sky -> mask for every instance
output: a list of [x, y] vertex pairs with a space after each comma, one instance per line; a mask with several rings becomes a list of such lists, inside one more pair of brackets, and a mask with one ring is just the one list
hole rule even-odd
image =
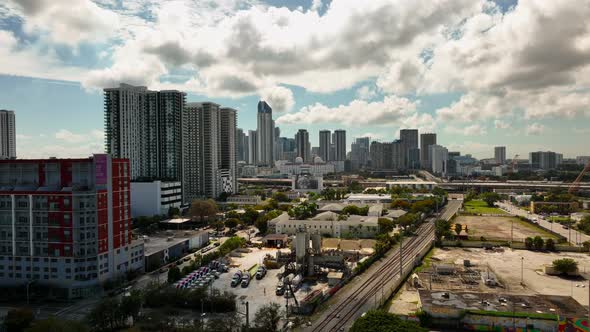
[[117, 86], [122, 82], [156, 89], [176, 89], [188, 92], [187, 101], [213, 101], [238, 110], [238, 126], [247, 130], [256, 128], [256, 104], [262, 98], [270, 104], [282, 136], [292, 137], [299, 128], [308, 129], [312, 146], [317, 146], [320, 129], [346, 129], [348, 145], [355, 137], [370, 136], [373, 140], [390, 141], [398, 137], [400, 128], [417, 128], [422, 132], [437, 132], [439, 145], [480, 158], [492, 157], [494, 145], [506, 145], [509, 159], [516, 154], [527, 156], [530, 151], [551, 150], [573, 157], [590, 153], [590, 0], [577, 1], [379, 0], [364, 1], [352, 0], [198, 0], [4, 0], [0, 5], [0, 109], [15, 110], [17, 126], [17, 154], [20, 158], [47, 157], [82, 157], [104, 150], [103, 88]]

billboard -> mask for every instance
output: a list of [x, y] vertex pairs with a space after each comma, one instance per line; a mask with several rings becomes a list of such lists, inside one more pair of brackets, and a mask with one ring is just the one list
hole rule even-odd
[[300, 174], [293, 177], [293, 189], [297, 191], [304, 191], [302, 192], [311, 191], [317, 191], [315, 192], [321, 191], [322, 184], [321, 177], [317, 177], [309, 174]]
[[95, 170], [95, 184], [99, 185], [103, 184], [101, 185], [107, 184], [108, 174], [108, 155], [106, 154], [95, 154], [94, 156]]

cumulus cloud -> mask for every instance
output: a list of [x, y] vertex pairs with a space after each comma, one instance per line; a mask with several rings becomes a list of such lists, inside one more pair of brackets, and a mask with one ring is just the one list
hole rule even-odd
[[526, 135], [531, 136], [537, 136], [542, 135], [545, 131], [545, 126], [541, 124], [537, 123], [533, 123], [529, 125], [528, 125], [526, 129]]
[[365, 85], [356, 90], [356, 96], [360, 99], [365, 100], [369, 100], [374, 98], [377, 96], [377, 92], [375, 88], [369, 85]]
[[460, 128], [450, 125], [452, 126], [447, 126], [445, 129], [447, 132], [464, 135], [465, 136], [482, 136], [487, 134], [487, 129], [483, 126], [479, 124], [475, 124]]
[[94, 141], [95, 142], [101, 142], [104, 138], [104, 131], [96, 129], [95, 130], [91, 130], [89, 134], [85, 135], [86, 134], [80, 134], [72, 132], [66, 129], [61, 129], [53, 135], [58, 140], [70, 143], [77, 143], [90, 142]]
[[510, 129], [512, 127], [510, 123], [500, 120], [495, 120], [494, 123], [495, 128], [498, 129]]
[[369, 102], [362, 100], [354, 100], [348, 104], [332, 108], [319, 103], [303, 107], [299, 111], [283, 115], [277, 119], [277, 124], [310, 124], [321, 123], [340, 124], [348, 126], [379, 125], [391, 125], [398, 124], [405, 121], [411, 121], [410, 118], [416, 115], [416, 109], [419, 102], [414, 102], [406, 98], [395, 96], [386, 96], [383, 101]]
[[276, 86], [274, 87], [268, 88], [261, 91], [260, 97], [264, 100], [272, 107], [273, 111], [278, 113], [289, 112], [293, 108], [294, 104], [294, 99], [292, 91], [290, 89], [280, 86]]
[[117, 28], [119, 23], [118, 15], [111, 11], [103, 9], [90, 0], [79, 0], [75, 1], [63, 0], [8, 0], [11, 5], [24, 16], [25, 30], [29, 33], [48, 33], [51, 39], [56, 42], [69, 45], [76, 45], [82, 41], [100, 42], [113, 35]]

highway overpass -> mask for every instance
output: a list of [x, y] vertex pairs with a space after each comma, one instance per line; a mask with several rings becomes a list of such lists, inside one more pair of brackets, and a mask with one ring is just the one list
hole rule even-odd
[[[571, 183], [534, 181], [495, 182], [471, 181], [445, 182], [437, 184], [442, 188], [452, 190], [465, 190], [470, 188], [487, 189], [510, 189], [535, 190], [568, 189]], [[239, 178], [238, 181], [241, 184], [287, 186], [291, 186], [291, 179], [277, 178]], [[391, 180], [384, 180], [380, 181], [359, 181], [359, 184], [364, 187], [377, 187], [381, 186], [385, 187], [387, 182], [391, 182]], [[339, 186], [343, 185], [342, 180], [324, 180], [324, 186]], [[590, 192], [590, 183], [580, 183], [579, 191]]]

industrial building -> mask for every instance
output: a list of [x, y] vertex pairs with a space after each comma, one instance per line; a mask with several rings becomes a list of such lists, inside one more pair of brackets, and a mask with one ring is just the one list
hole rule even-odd
[[209, 233], [206, 231], [175, 231], [169, 230], [164, 233], [150, 237], [144, 236], [143, 241], [145, 248], [145, 272], [153, 271], [166, 264], [174, 261], [184, 256], [192, 250], [200, 249], [208, 244], [209, 240]]
[[449, 328], [456, 328], [468, 331], [501, 331], [505, 330], [518, 331], [581, 331], [574, 326], [584, 326], [587, 322], [587, 310], [570, 296], [546, 295], [498, 294], [494, 293], [469, 292], [433, 291], [420, 289], [419, 294], [419, 305], [423, 311], [431, 316], [433, 325]]

